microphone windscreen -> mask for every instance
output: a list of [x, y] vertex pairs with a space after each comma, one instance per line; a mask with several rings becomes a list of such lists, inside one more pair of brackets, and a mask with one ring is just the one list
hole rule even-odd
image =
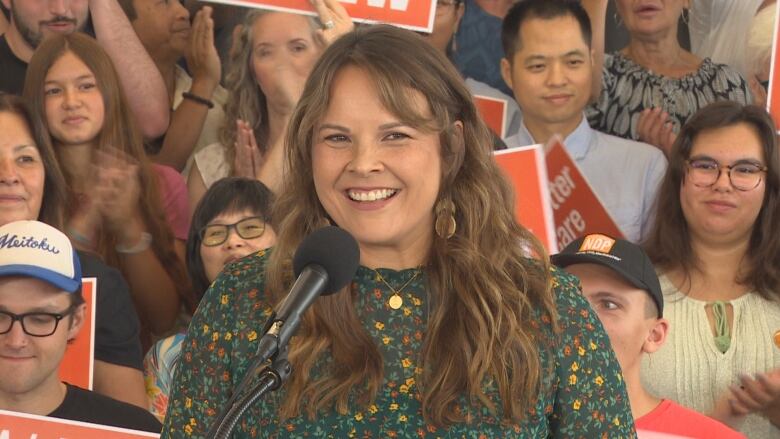
[[307, 265], [314, 264], [318, 265], [325, 269], [328, 274], [328, 282], [322, 295], [332, 294], [340, 290], [353, 279], [358, 267], [360, 254], [357, 242], [349, 233], [339, 227], [328, 226], [319, 229], [310, 234], [301, 242], [293, 258], [293, 267], [296, 279]]

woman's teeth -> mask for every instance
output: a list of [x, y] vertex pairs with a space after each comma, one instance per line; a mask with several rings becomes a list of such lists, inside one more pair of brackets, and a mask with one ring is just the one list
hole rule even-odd
[[348, 197], [354, 201], [374, 201], [383, 200], [388, 198], [396, 194], [398, 190], [392, 189], [378, 189], [380, 190], [364, 191], [356, 191], [352, 190], [348, 191]]

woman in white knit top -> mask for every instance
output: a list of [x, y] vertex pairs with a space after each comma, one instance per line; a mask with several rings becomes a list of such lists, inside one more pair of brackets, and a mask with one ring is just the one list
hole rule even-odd
[[720, 101], [702, 109], [682, 128], [669, 159], [669, 168], [659, 192], [657, 222], [645, 247], [660, 274], [670, 332], [666, 344], [643, 362], [642, 379], [651, 392], [712, 416], [754, 438], [779, 438], [780, 433], [780, 348], [774, 340], [780, 341], [780, 163], [774, 123], [763, 108]]

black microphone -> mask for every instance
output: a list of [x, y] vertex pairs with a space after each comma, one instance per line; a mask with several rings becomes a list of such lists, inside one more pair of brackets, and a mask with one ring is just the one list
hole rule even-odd
[[259, 341], [256, 359], [253, 363], [258, 366], [273, 356], [285, 347], [299, 326], [302, 315], [320, 295], [328, 295], [338, 292], [353, 279], [359, 264], [359, 249], [356, 241], [349, 233], [335, 226], [329, 226], [318, 229], [304, 239], [297, 249], [293, 259], [293, 269], [297, 278], [285, 299], [266, 324], [265, 332]]

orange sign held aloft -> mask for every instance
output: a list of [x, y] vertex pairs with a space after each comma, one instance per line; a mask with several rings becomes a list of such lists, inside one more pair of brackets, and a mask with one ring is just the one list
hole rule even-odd
[[542, 145], [532, 145], [516, 148], [512, 148], [495, 152], [495, 159], [504, 172], [506, 177], [514, 187], [515, 193], [515, 214], [517, 222], [521, 224], [532, 232], [545, 246], [549, 253], [556, 253], [557, 251], [554, 229], [553, 214], [549, 200], [548, 178], [544, 161], [544, 154]]
[[484, 122], [498, 137], [502, 139], [506, 137], [506, 130], [507, 102], [506, 100], [483, 96], [473, 95], [474, 103]]
[[555, 231], [558, 247], [563, 248], [576, 239], [586, 234], [601, 233], [617, 238], [623, 238], [623, 234], [585, 179], [559, 139], [555, 137], [546, 147], [547, 173], [549, 177], [550, 200], [555, 220]]
[[780, 66], [778, 66], [780, 54], [780, 45], [778, 42], [780, 39], [780, 11], [780, 3], [777, 4], [775, 14], [775, 24], [773, 41], [773, 45], [770, 74], [769, 79], [770, 80], [767, 98], [767, 108], [774, 120], [777, 126], [780, 127]]
[[82, 388], [92, 390], [93, 384], [94, 348], [95, 326], [96, 286], [97, 278], [83, 278], [82, 283], [82, 294], [86, 303], [85, 320], [78, 335], [67, 347], [59, 368], [60, 380]]
[[158, 434], [81, 422], [0, 410], [0, 439], [117, 439], [159, 438]]
[[[432, 32], [436, 5], [436, 0], [339, 0], [354, 21], [368, 23], [382, 23], [391, 24], [417, 31]], [[211, 2], [297, 13], [316, 15], [315, 11], [309, 0], [207, 0]]]

